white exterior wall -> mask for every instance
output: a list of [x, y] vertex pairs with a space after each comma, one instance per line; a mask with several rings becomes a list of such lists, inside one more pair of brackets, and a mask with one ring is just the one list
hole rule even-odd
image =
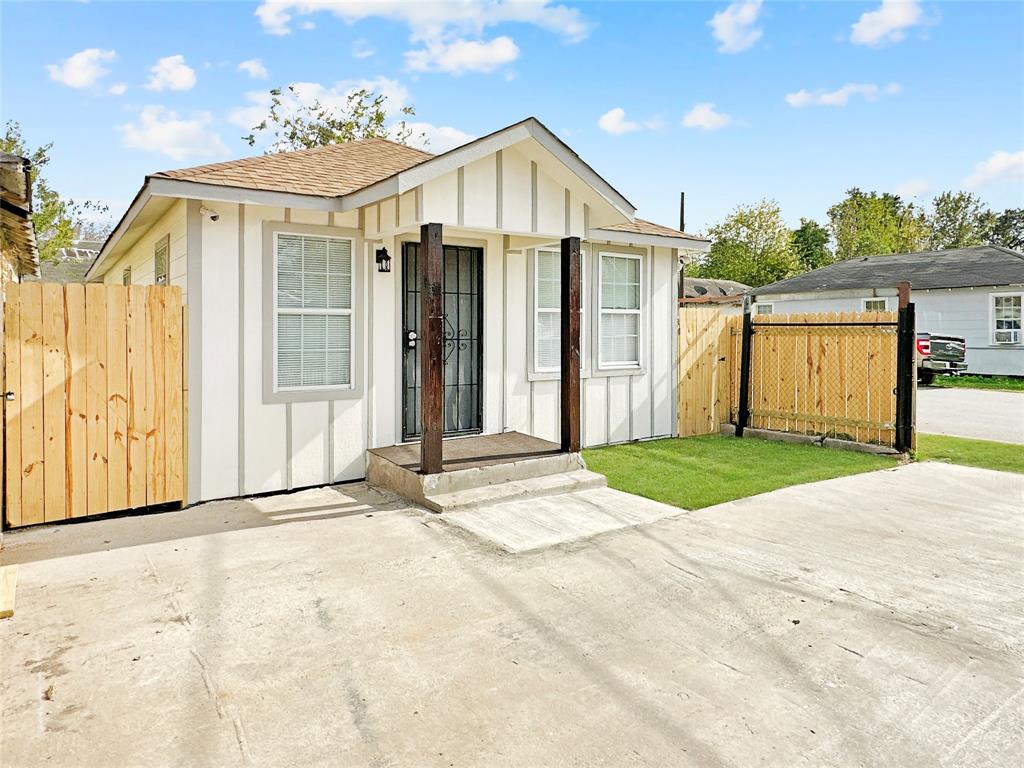
[[[123, 266], [133, 265], [133, 283], [153, 282], [153, 244], [167, 233], [171, 239], [170, 278], [184, 289], [190, 320], [189, 502], [193, 502], [365, 478], [366, 449], [400, 443], [402, 406], [401, 341], [401, 242], [418, 240], [420, 222], [442, 223], [445, 243], [482, 247], [484, 255], [483, 432], [521, 431], [554, 441], [559, 438], [559, 375], [533, 372], [531, 254], [523, 241], [554, 246], [567, 234], [585, 238], [589, 204], [602, 205], [572, 180], [544, 172], [543, 161], [511, 147], [397, 196], [345, 213], [211, 201], [180, 200], [102, 277], [106, 282], [120, 283]], [[589, 243], [584, 240], [586, 286], [582, 423], [583, 443], [591, 446], [674, 434], [677, 254], [670, 248]], [[271, 322], [264, 304], [264, 223], [339, 227], [360, 232], [354, 257], [356, 396], [309, 402], [276, 402], [264, 394], [264, 326]], [[642, 258], [642, 365], [636, 370], [598, 371], [597, 255], [602, 249], [638, 251]], [[391, 273], [376, 272], [375, 249], [386, 246], [393, 260]], [[200, 213], [201, 205], [220, 214], [216, 223]]]
[[[983, 287], [973, 288], [930, 290], [912, 290], [911, 299], [915, 304], [917, 331], [964, 337], [967, 345], [966, 359], [969, 373], [1024, 376], [1024, 344], [995, 344], [992, 340], [991, 295], [1002, 293], [1024, 292], [1024, 288]], [[832, 298], [795, 298], [779, 301], [766, 296], [759, 303], [771, 303], [775, 314], [814, 312], [843, 312], [862, 311], [862, 297]], [[897, 298], [891, 296], [887, 298], [889, 311], [897, 309]]]
[[186, 242], [186, 201], [177, 199], [166, 213], [153, 224], [138, 241], [103, 274], [102, 281], [106, 284], [121, 284], [123, 279], [123, 269], [132, 267], [131, 284], [152, 285], [155, 281], [155, 245], [165, 236], [169, 236], [170, 251], [168, 265], [169, 282], [182, 288], [183, 300], [187, 293], [186, 274], [187, 247]]

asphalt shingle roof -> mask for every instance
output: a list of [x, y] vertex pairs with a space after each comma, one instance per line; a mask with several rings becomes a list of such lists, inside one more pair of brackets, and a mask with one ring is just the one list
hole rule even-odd
[[639, 234], [654, 235], [679, 238], [680, 237], [692, 239], [703, 239], [698, 236], [691, 235], [684, 232], [638, 218], [631, 222], [625, 222], [601, 227], [598, 229]]
[[758, 296], [780, 294], [856, 289], [891, 288], [903, 281], [909, 281], [913, 289], [928, 289], [1015, 285], [1024, 284], [1024, 254], [999, 246], [976, 246], [936, 251], [863, 257], [841, 261], [803, 274], [754, 289], [752, 293]]
[[296, 151], [242, 158], [237, 160], [153, 173], [154, 178], [166, 178], [249, 189], [333, 197], [350, 193], [412, 167], [433, 157], [430, 153], [384, 139], [370, 138]]

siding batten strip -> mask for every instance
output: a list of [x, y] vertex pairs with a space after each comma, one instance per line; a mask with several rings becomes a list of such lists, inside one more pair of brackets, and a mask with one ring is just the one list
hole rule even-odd
[[569, 188], [565, 188], [564, 193], [564, 235], [568, 237], [571, 235], [571, 196]]
[[292, 467], [292, 446], [293, 442], [292, 433], [292, 403], [288, 402], [285, 406], [286, 438], [286, 488], [290, 490], [293, 486], [292, 478], [293, 474]]
[[503, 226], [503, 150], [499, 150], [495, 153], [496, 175], [496, 228], [500, 230]]
[[458, 226], [463, 226], [465, 218], [465, 194], [464, 187], [465, 183], [464, 176], [465, 166], [460, 166], [457, 170], [457, 222]]
[[[503, 276], [502, 299], [503, 311], [502, 315], [503, 361], [501, 380], [502, 421], [502, 432], [507, 431], [509, 427], [507, 393], [508, 361], [508, 297], [507, 293], [508, 287], [508, 250], [510, 239], [508, 235], [502, 235], [502, 256]], [[500, 195], [500, 172], [501, 167], [499, 150], [498, 168], [499, 174], [498, 190]], [[499, 195], [498, 214], [498, 223], [500, 228], [501, 212], [500, 197]]]
[[186, 211], [186, 253], [187, 267], [186, 280], [188, 288], [187, 295], [189, 307], [188, 338], [189, 359], [187, 363], [189, 400], [188, 407], [188, 486], [186, 502], [190, 504], [198, 502], [201, 497], [202, 441], [202, 286], [202, 217], [200, 213], [201, 200], [188, 200]]
[[292, 209], [287, 207], [284, 210], [284, 220], [287, 224], [291, 222], [292, 214]]
[[654, 324], [653, 320], [654, 314], [654, 292], [653, 288], [655, 248], [650, 246], [649, 251], [650, 255], [648, 269], [648, 306], [646, 312], [642, 313], [643, 318], [651, 318], [648, 322], [648, 357], [646, 369], [647, 373], [648, 395], [648, 402], [650, 413], [650, 425], [648, 437], [654, 437], [657, 433], [655, 425], [654, 390]]
[[333, 434], [335, 415], [335, 401], [331, 399], [328, 403], [328, 425], [326, 438], [325, 467], [326, 482], [331, 483], [335, 482], [334, 462], [333, 456], [334, 446]]
[[584, 236], [588, 241], [590, 238], [590, 208], [588, 204], [584, 204], [583, 209], [583, 218]]
[[531, 161], [531, 232], [536, 233], [538, 230], [538, 167], [536, 161]]
[[238, 489], [239, 495], [245, 495], [245, 335], [245, 204], [239, 204], [238, 209], [238, 393]]

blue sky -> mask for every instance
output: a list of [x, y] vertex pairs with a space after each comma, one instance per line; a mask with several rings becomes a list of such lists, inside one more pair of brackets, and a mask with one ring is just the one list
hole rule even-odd
[[272, 87], [301, 81], [304, 94], [337, 99], [356, 83], [374, 84], [397, 102], [412, 103], [435, 152], [534, 114], [558, 134], [637, 206], [639, 216], [674, 226], [678, 223], [678, 193], [687, 192], [687, 230], [699, 232], [740, 204], [773, 197], [794, 225], [802, 216], [822, 219], [849, 186], [903, 193], [925, 203], [940, 190], [970, 188], [996, 209], [1024, 206], [1024, 3], [910, 2], [563, 3], [311, 2], [222, 2], [2, 3], [2, 118], [21, 122], [29, 143], [55, 142], [48, 178], [66, 196], [105, 200], [118, 216], [150, 172], [253, 154], [240, 138], [262, 110], [260, 95]]

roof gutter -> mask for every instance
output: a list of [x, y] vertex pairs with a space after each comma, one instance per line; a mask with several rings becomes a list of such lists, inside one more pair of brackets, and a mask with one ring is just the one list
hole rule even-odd
[[595, 228], [590, 231], [589, 240], [619, 244], [676, 248], [699, 252], [709, 252], [711, 245], [711, 241], [698, 238], [679, 237], [664, 235], [642, 234]]

